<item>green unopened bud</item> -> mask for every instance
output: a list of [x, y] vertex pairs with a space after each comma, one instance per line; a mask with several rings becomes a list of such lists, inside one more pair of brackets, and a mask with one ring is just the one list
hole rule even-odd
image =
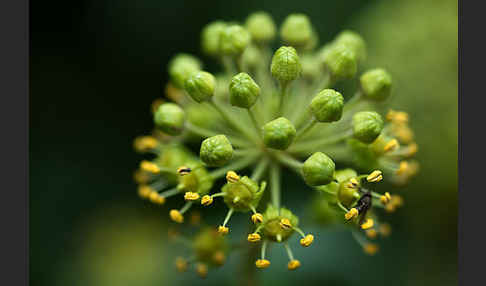
[[302, 47], [306, 45], [311, 40], [313, 32], [312, 24], [307, 16], [303, 14], [291, 14], [285, 19], [283, 23], [280, 31], [280, 35], [284, 42], [292, 46], [297, 47]]
[[296, 50], [292, 47], [281, 46], [275, 53], [272, 59], [271, 66], [271, 72], [272, 76], [282, 83], [287, 83], [295, 79], [301, 75], [302, 69], [299, 57]]
[[377, 69], [369, 70], [361, 76], [360, 80], [361, 90], [364, 96], [370, 99], [378, 101], [382, 101], [388, 98], [391, 93], [392, 79], [389, 73], [382, 69]]
[[236, 106], [243, 108], [248, 108], [252, 107], [255, 103], [260, 93], [260, 89], [258, 85], [254, 81], [247, 73], [240, 73], [235, 76], [232, 79], [229, 86], [230, 100], [231, 105]]
[[214, 93], [216, 82], [215, 84], [215, 79], [213, 75], [207, 72], [203, 71], [199, 71], [191, 75], [186, 81], [184, 86], [186, 91], [195, 101], [199, 103], [201, 102], [210, 100]]
[[380, 134], [383, 128], [384, 123], [381, 117], [378, 113], [370, 111], [363, 111], [355, 114], [352, 119], [353, 133], [355, 138], [359, 140], [364, 143], [368, 144], [373, 142]]
[[224, 199], [225, 204], [229, 207], [237, 211], [250, 211], [253, 207], [253, 209], [257, 208], [257, 207], [266, 187], [266, 182], [262, 182], [260, 186], [258, 186], [258, 183], [251, 179], [246, 176], [242, 176], [238, 181], [234, 182], [228, 182], [223, 186], [222, 191], [225, 194]]
[[315, 186], [326, 185], [333, 181], [334, 177], [335, 167], [335, 163], [325, 154], [321, 152], [317, 152], [312, 155], [303, 163], [302, 170], [303, 177], [306, 183], [310, 186]]
[[223, 32], [227, 25], [225, 22], [219, 21], [214, 21], [205, 26], [202, 31], [201, 36], [201, 44], [203, 52], [211, 56], [218, 56], [220, 51], [220, 37], [222, 32]]
[[200, 157], [203, 162], [210, 166], [221, 166], [228, 162], [232, 158], [233, 152], [233, 148], [230, 142], [225, 135], [217, 135], [206, 139], [202, 142], [200, 150]]
[[246, 70], [253, 70], [261, 66], [262, 53], [261, 52], [255, 45], [249, 45], [245, 50], [241, 57], [242, 57], [241, 60], [243, 68], [241, 69]]
[[221, 34], [220, 43], [220, 48], [222, 53], [228, 55], [234, 56], [241, 55], [246, 48], [249, 44], [251, 39], [249, 32], [241, 26], [237, 25], [231, 25], [226, 27]]
[[276, 27], [274, 22], [272, 18], [268, 13], [264, 12], [255, 12], [248, 17], [246, 21], [246, 27], [251, 35], [252, 40], [259, 43], [265, 43], [270, 41], [274, 39], [276, 31]]
[[355, 54], [358, 60], [361, 61], [365, 59], [366, 57], [366, 46], [365, 42], [361, 36], [357, 33], [349, 30], [345, 30], [338, 34], [335, 40], [336, 45], [337, 44], [341, 44], [347, 47], [352, 50]]
[[191, 55], [185, 54], [177, 54], [170, 62], [168, 68], [169, 73], [171, 80], [176, 87], [180, 88], [184, 88], [184, 84], [187, 79], [194, 73], [198, 71], [202, 68], [202, 64], [198, 59]]
[[160, 105], [154, 115], [154, 121], [157, 127], [158, 127], [164, 132], [170, 135], [177, 135], [181, 133], [183, 129], [185, 120], [185, 114], [184, 110], [177, 105], [173, 103], [165, 103]]
[[296, 130], [292, 123], [288, 119], [281, 117], [269, 122], [263, 126], [263, 139], [264, 143], [267, 147], [275, 149], [284, 150], [288, 148], [294, 139], [296, 135]]
[[340, 120], [343, 110], [344, 103], [344, 99], [342, 95], [338, 92], [332, 89], [324, 89], [318, 94], [314, 97], [310, 104], [311, 111], [315, 117], [319, 122], [331, 122]]
[[357, 59], [355, 53], [349, 48], [344, 45], [334, 45], [328, 49], [324, 50], [324, 62], [330, 71], [334, 78], [339, 79], [352, 78], [356, 74], [357, 70]]

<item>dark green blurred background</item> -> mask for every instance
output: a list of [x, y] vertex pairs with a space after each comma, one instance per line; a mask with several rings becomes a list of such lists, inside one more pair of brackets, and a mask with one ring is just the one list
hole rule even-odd
[[[279, 24], [289, 12], [302, 12], [309, 15], [323, 43], [345, 28], [352, 28], [363, 34], [369, 48], [367, 67], [381, 66], [389, 69], [394, 77], [395, 88], [391, 107], [409, 110], [419, 146], [420, 175], [401, 192], [407, 203], [393, 218], [394, 233], [382, 246], [382, 251], [375, 257], [366, 257], [347, 232], [322, 228], [309, 222], [308, 229], [319, 235], [312, 251], [296, 250], [304, 266], [293, 274], [284, 269], [284, 251], [272, 251], [272, 268], [257, 275], [261, 282], [291, 285], [306, 279], [310, 285], [457, 285], [457, 2], [433, 0], [317, 1], [156, 1], [100, 0], [95, 1], [67, 1], [31, 2], [30, 190], [30, 285], [165, 285], [200, 284], [213, 285], [242, 284], [241, 263], [238, 256], [230, 258], [228, 265], [211, 273], [206, 281], [198, 279], [194, 273], [176, 274], [172, 262], [177, 253], [166, 240], [168, 207], [158, 208], [145, 204], [137, 198], [132, 173], [141, 158], [132, 151], [132, 141], [135, 136], [148, 133], [152, 126], [149, 108], [152, 100], [163, 95], [163, 85], [167, 80], [166, 65], [170, 57], [179, 51], [199, 55], [199, 32], [203, 25], [215, 19], [243, 21], [248, 13], [259, 10], [270, 12]], [[285, 193], [284, 201], [291, 207], [303, 210], [312, 196], [297, 191]], [[209, 223], [217, 223], [216, 212], [209, 215]], [[286, 183], [297, 186], [302, 183], [296, 178]]]

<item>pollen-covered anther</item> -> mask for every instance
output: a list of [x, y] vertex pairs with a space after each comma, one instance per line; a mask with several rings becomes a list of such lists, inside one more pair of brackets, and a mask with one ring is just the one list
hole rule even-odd
[[207, 265], [202, 263], [198, 263], [197, 265], [196, 263], [196, 271], [198, 275], [202, 278], [206, 278], [206, 277], [208, 273], [208, 269]]
[[356, 188], [359, 184], [358, 180], [355, 178], [351, 178], [349, 181], [348, 185], [347, 186], [347, 187], [352, 188]]
[[140, 164], [140, 168], [145, 171], [156, 174], [160, 172], [160, 168], [154, 163], [149, 161], [143, 160]]
[[256, 213], [251, 216], [252, 223], [253, 222], [255, 224], [263, 222], [263, 215], [260, 213]]
[[227, 235], [229, 232], [229, 228], [224, 226], [219, 226], [218, 229], [218, 233], [222, 235]]
[[152, 190], [149, 195], [148, 197], [149, 199], [152, 203], [156, 203], [159, 196], [159, 194], [155, 191]]
[[397, 140], [395, 139], [393, 139], [388, 142], [387, 143], [384, 147], [384, 152], [388, 152], [396, 150], [399, 146], [399, 144]]
[[270, 266], [270, 264], [271, 264], [269, 260], [263, 259], [258, 259], [255, 263], [256, 267], [262, 269], [264, 269]]
[[232, 171], [228, 171], [226, 175], [226, 178], [228, 182], [232, 183], [236, 183], [240, 180], [240, 176], [239, 175], [238, 176], [236, 172]]
[[388, 204], [391, 200], [391, 195], [387, 192], [385, 192], [385, 194], [381, 196], [380, 197], [380, 202], [384, 204]]
[[396, 171], [396, 174], [399, 175], [401, 175], [406, 174], [409, 169], [409, 163], [406, 161], [402, 161], [399, 163], [399, 167]]
[[200, 195], [198, 193], [190, 192], [186, 192], [184, 196], [184, 199], [187, 201], [194, 201], [198, 199], [199, 199]]
[[379, 249], [378, 245], [373, 243], [366, 243], [363, 247], [364, 252], [369, 255], [373, 255], [377, 253]]
[[401, 111], [397, 111], [391, 110], [387, 113], [386, 118], [387, 120], [396, 123], [408, 123], [409, 119], [408, 113]]
[[378, 233], [375, 229], [369, 229], [365, 231], [366, 235], [366, 236], [372, 239], [375, 239], [377, 237]]
[[184, 258], [180, 257], [177, 257], [175, 261], [175, 264], [176, 268], [179, 272], [183, 272], [187, 271], [188, 267], [188, 263], [187, 262]]
[[250, 242], [257, 242], [261, 240], [261, 236], [257, 233], [252, 233], [248, 235], [247, 240]]
[[212, 204], [213, 203], [213, 199], [212, 196], [208, 195], [206, 195], [201, 198], [201, 204], [205, 206], [208, 206]]
[[410, 157], [415, 155], [418, 151], [418, 144], [414, 142], [410, 143], [407, 147], [407, 152], [406, 156]]
[[150, 195], [153, 190], [152, 188], [146, 185], [140, 185], [138, 188], [138, 194], [141, 198], [145, 199], [149, 198]]
[[374, 222], [373, 219], [367, 219], [361, 226], [362, 229], [365, 230], [372, 228], [374, 226]]
[[358, 216], [359, 212], [358, 211], [356, 208], [351, 208], [345, 215], [345, 219], [348, 220], [350, 220]]
[[285, 218], [283, 218], [281, 219], [279, 224], [282, 229], [288, 229], [292, 228], [292, 225], [289, 219]]
[[311, 234], [306, 235], [304, 238], [303, 237], [300, 241], [300, 244], [305, 247], [306, 247], [310, 246], [313, 242], [314, 240], [314, 236]]
[[290, 261], [289, 262], [287, 266], [289, 271], [290, 270], [294, 270], [300, 267], [301, 265], [300, 261], [295, 259]]
[[156, 148], [158, 144], [158, 142], [154, 137], [150, 136], [143, 136], [135, 139], [134, 144], [135, 149], [139, 152], [143, 152]]
[[212, 258], [213, 262], [219, 265], [223, 265], [226, 260], [226, 256], [223, 251], [217, 251], [213, 254]]
[[376, 170], [369, 174], [366, 178], [368, 182], [378, 182], [382, 180], [383, 179], [382, 172], [380, 170]]
[[184, 166], [182, 166], [177, 169], [177, 172], [180, 176], [184, 176], [188, 174], [192, 171], [191, 168]]
[[184, 219], [184, 216], [177, 210], [174, 209], [169, 212], [169, 214], [170, 218], [175, 222], [179, 223], [183, 223]]

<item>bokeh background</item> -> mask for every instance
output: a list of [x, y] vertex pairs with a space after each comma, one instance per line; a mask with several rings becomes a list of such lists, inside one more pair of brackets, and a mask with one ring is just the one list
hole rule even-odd
[[[152, 100], [163, 95], [163, 85], [167, 81], [166, 64], [171, 56], [182, 51], [202, 56], [199, 47], [199, 33], [202, 26], [215, 19], [243, 21], [248, 14], [257, 10], [269, 11], [280, 24], [288, 13], [301, 12], [309, 15], [318, 32], [322, 43], [330, 40], [342, 29], [351, 28], [361, 33], [368, 43], [369, 56], [366, 67], [386, 67], [394, 77], [395, 88], [391, 106], [409, 111], [419, 147], [420, 174], [410, 185], [400, 190], [407, 204], [393, 216], [394, 235], [383, 243], [381, 252], [373, 257], [365, 256], [347, 232], [324, 228], [310, 221], [307, 229], [319, 235], [312, 251], [295, 250], [304, 265], [297, 272], [287, 273], [283, 251], [272, 251], [272, 268], [254, 275], [261, 284], [293, 285], [304, 280], [312, 285], [457, 285], [457, 32], [458, 22], [457, 1], [445, 0], [253, 1], [191, 1], [129, 0], [57, 1], [31, 2], [30, 131], [30, 285], [190, 285], [245, 285], [243, 259], [236, 255], [230, 258], [227, 265], [211, 273], [206, 280], [201, 280], [193, 273], [177, 274], [173, 265], [173, 257], [188, 250], [167, 242], [167, 211], [170, 206], [158, 209], [137, 199], [132, 173], [141, 157], [132, 151], [132, 139], [138, 135], [148, 133], [152, 126], [150, 107]], [[304, 214], [312, 194], [295, 190], [285, 194], [286, 204]], [[216, 224], [222, 213], [209, 211], [207, 223]], [[301, 184], [298, 177], [285, 182], [291, 186]]]

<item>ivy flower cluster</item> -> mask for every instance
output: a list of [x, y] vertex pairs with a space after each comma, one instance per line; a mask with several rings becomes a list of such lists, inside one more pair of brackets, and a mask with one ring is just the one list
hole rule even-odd
[[[140, 197], [158, 205], [163, 205], [169, 198], [180, 202], [180, 208], [167, 211], [171, 220], [180, 224], [185, 223], [185, 214], [193, 207], [205, 208], [226, 206], [219, 225], [204, 228], [193, 239], [187, 239], [192, 246], [197, 273], [205, 277], [209, 268], [220, 266], [231, 252], [231, 219], [233, 215], [247, 216], [254, 229], [246, 238], [248, 244], [261, 243], [261, 255], [255, 262], [256, 268], [266, 268], [272, 265], [266, 251], [269, 244], [281, 245], [288, 255], [287, 269], [296, 270], [302, 263], [294, 257], [288, 241], [297, 237], [303, 247], [310, 247], [317, 235], [305, 232], [293, 211], [283, 206], [283, 193], [294, 192], [282, 186], [282, 178], [292, 171], [302, 178], [302, 185], [319, 194], [317, 208], [335, 221], [346, 225], [367, 254], [375, 254], [379, 246], [371, 241], [379, 235], [388, 236], [391, 227], [380, 219], [384, 213], [392, 212], [403, 204], [403, 198], [390, 192], [376, 193], [375, 186], [383, 180], [405, 185], [418, 171], [418, 164], [412, 158], [417, 151], [407, 112], [393, 110], [385, 111], [383, 102], [392, 94], [392, 77], [386, 70], [379, 68], [361, 71], [359, 66], [366, 58], [366, 44], [358, 33], [346, 30], [340, 33], [330, 42], [320, 46], [317, 34], [309, 18], [302, 14], [289, 14], [278, 29], [270, 14], [259, 12], [249, 15], [244, 23], [217, 21], [206, 24], [201, 33], [201, 50], [212, 60], [222, 65], [222, 72], [212, 73], [204, 69], [202, 61], [195, 56], [181, 53], [174, 56], [168, 66], [170, 81], [166, 86], [166, 98], [154, 100], [152, 107], [155, 128], [151, 135], [137, 137], [134, 143], [136, 151], [152, 154], [152, 159], [142, 161], [135, 175]], [[336, 84], [354, 79], [358, 82], [356, 92], [345, 96], [335, 88]], [[187, 269], [189, 261], [178, 257], [176, 264], [179, 270]], [[273, 53], [272, 44], [278, 34], [282, 44]], [[189, 146], [197, 146], [200, 154], [194, 154]], [[220, 189], [215, 189], [219, 180], [225, 182]], [[339, 164], [350, 166], [354, 168], [339, 168]]]

